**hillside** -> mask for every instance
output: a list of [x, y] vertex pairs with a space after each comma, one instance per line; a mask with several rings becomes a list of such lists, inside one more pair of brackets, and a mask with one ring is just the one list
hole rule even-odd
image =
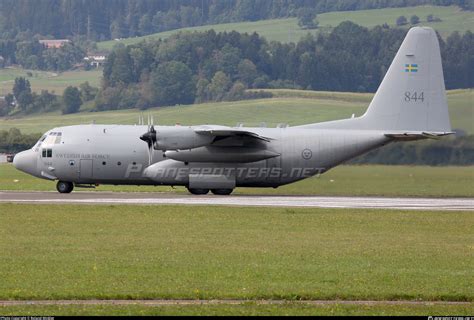
[[20, 77], [24, 77], [30, 81], [31, 85], [32, 91], [38, 93], [42, 90], [54, 91], [57, 94], [61, 95], [64, 90], [67, 86], [77, 86], [87, 80], [92, 86], [100, 86], [100, 79], [102, 75], [102, 70], [80, 71], [69, 71], [58, 73], [36, 70], [30, 70], [18, 68], [5, 68], [0, 70], [0, 96], [3, 96], [9, 93], [11, 93], [15, 78]]
[[[473, 31], [474, 21], [474, 12], [470, 11], [463, 11], [459, 8], [454, 6], [445, 7], [437, 6], [420, 6], [416, 7], [375, 9], [371, 10], [349, 11], [331, 12], [318, 15], [319, 28], [311, 31], [301, 29], [298, 25], [296, 18], [265, 20], [253, 22], [227, 23], [180, 29], [158, 33], [141, 37], [127, 38], [119, 41], [111, 40], [97, 43], [100, 50], [112, 49], [115, 44], [120, 43], [127, 45], [136, 43], [145, 40], [157, 39], [161, 38], [164, 39], [180, 31], [205, 31], [213, 29], [217, 32], [231, 31], [235, 30], [241, 33], [251, 33], [256, 32], [265, 37], [270, 41], [291, 42], [297, 42], [301, 37], [309, 32], [314, 34], [323, 31], [327, 31], [336, 26], [340, 23], [348, 20], [363, 26], [370, 27], [386, 23], [393, 27], [398, 16], [405, 15], [408, 19], [413, 15], [419, 15], [422, 25], [430, 26], [436, 29], [442, 36], [446, 36], [454, 31], [458, 31], [463, 32], [469, 30]], [[426, 15], [431, 14], [442, 19], [442, 22], [430, 23], [426, 23]]]
[[[207, 124], [218, 124], [234, 126], [238, 123], [242, 123], [247, 126], [259, 126], [263, 121], [268, 126], [274, 126], [280, 123], [286, 123], [292, 125], [346, 118], [353, 114], [357, 116], [364, 113], [373, 95], [367, 94], [286, 90], [269, 90], [274, 94], [274, 98], [231, 102], [209, 103], [185, 106], [178, 106], [162, 108], [153, 108], [142, 112], [136, 109], [100, 112], [90, 112], [84, 111], [77, 114], [67, 115], [62, 115], [58, 112], [36, 115], [15, 119], [0, 118], [0, 127], [2, 131], [14, 127], [18, 128], [25, 133], [40, 133], [57, 126], [63, 126], [77, 124], [85, 124], [93, 122], [107, 124], [132, 124], [137, 123], [139, 115], [153, 115], [156, 124], [171, 125], [178, 123], [185, 125]], [[472, 102], [474, 98], [474, 90], [458, 90], [448, 91], [448, 101], [453, 128], [461, 128], [469, 133], [474, 133], [474, 106]]]

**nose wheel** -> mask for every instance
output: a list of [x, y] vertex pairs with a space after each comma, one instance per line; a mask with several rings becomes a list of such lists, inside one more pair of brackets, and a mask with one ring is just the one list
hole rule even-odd
[[70, 193], [73, 191], [74, 187], [73, 183], [72, 182], [58, 181], [56, 187], [57, 191], [60, 193]]

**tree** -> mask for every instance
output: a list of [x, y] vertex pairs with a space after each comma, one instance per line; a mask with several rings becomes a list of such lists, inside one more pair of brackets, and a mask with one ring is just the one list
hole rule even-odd
[[213, 101], [220, 101], [224, 99], [232, 83], [230, 79], [224, 72], [220, 71], [218, 71], [214, 76], [209, 86], [209, 92]]
[[418, 24], [420, 20], [418, 16], [416, 15], [412, 15], [410, 18], [410, 22], [413, 26], [414, 25]]
[[236, 81], [230, 89], [229, 92], [226, 97], [226, 100], [233, 101], [241, 100], [245, 98], [245, 86], [242, 82], [238, 81]]
[[31, 87], [30, 82], [26, 79], [22, 77], [19, 77], [15, 79], [15, 80], [13, 88], [13, 94], [17, 101], [20, 108], [24, 111], [26, 110], [29, 105], [33, 103], [33, 97], [31, 91]]
[[11, 106], [7, 105], [9, 104], [4, 100], [0, 100], [0, 116], [4, 116], [8, 114], [11, 110]]
[[151, 75], [150, 83], [153, 90], [153, 102], [161, 106], [169, 106], [179, 104], [189, 104], [193, 103], [195, 95], [195, 85], [193, 78], [192, 72], [188, 66], [181, 62], [175, 61], [170, 61], [159, 65], [158, 67]]
[[60, 105], [56, 96], [48, 91], [49, 90], [41, 90], [41, 91], [40, 95], [35, 97], [33, 102], [35, 111], [39, 111], [40, 110], [44, 111], [51, 110], [58, 108], [59, 108]]
[[5, 98], [6, 103], [10, 106], [12, 106], [14, 101], [14, 95], [10, 93], [6, 95]]
[[238, 68], [238, 76], [241, 81], [248, 85], [252, 84], [257, 77], [258, 75], [257, 69], [255, 65], [251, 60], [245, 59], [239, 63]]
[[199, 79], [196, 85], [196, 98], [195, 103], [200, 103], [208, 101], [211, 99], [209, 91], [209, 82], [206, 78], [202, 78], [200, 79]]
[[63, 97], [63, 108], [62, 110], [63, 114], [67, 114], [79, 112], [78, 111], [82, 103], [80, 92], [78, 88], [76, 87], [69, 86], [64, 90]]
[[113, 21], [110, 25], [110, 37], [113, 39], [119, 39], [123, 37], [125, 32], [126, 28], [123, 23], [123, 18], [117, 18], [117, 19]]
[[402, 26], [407, 24], [408, 22], [407, 23], [407, 18], [404, 16], [399, 16], [396, 20], [396, 25], [398, 26]]
[[90, 86], [89, 82], [87, 80], [86, 82], [82, 83], [79, 85], [80, 89], [81, 98], [83, 102], [85, 102], [90, 101], [94, 99], [98, 92], [98, 88], [97, 88]]
[[128, 84], [134, 80], [134, 76], [132, 68], [133, 64], [127, 47], [121, 46], [123, 47], [117, 47], [111, 55], [108, 60], [110, 59], [111, 66], [110, 71], [108, 69], [108, 62], [104, 68], [104, 76], [106, 76], [106, 72], [111, 72], [109, 79], [112, 84]]
[[139, 27], [139, 32], [141, 35], [145, 35], [149, 34], [153, 32], [153, 28], [151, 20], [151, 16], [148, 14], [144, 14], [140, 19], [138, 29]]
[[316, 13], [314, 9], [312, 8], [307, 7], [303, 7], [298, 10], [297, 16], [298, 20], [298, 24], [301, 28], [306, 29], [316, 29], [319, 23], [316, 19]]
[[241, 59], [241, 53], [239, 49], [227, 43], [217, 55], [218, 67], [219, 69], [231, 77], [237, 73], [239, 63]]
[[29, 80], [28, 80], [23, 77], [17, 77], [19, 78], [15, 78], [13, 89], [13, 94], [18, 101], [19, 95], [25, 92], [31, 94], [31, 86]]

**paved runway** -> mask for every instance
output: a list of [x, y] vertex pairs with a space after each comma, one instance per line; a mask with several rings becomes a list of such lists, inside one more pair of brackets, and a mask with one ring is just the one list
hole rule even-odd
[[0, 192], [0, 202], [51, 204], [120, 204], [153, 205], [175, 204], [184, 205], [209, 205], [242, 206], [289, 207], [349, 208], [397, 209], [406, 210], [474, 210], [474, 199], [470, 198], [394, 198], [372, 197], [331, 197], [309, 196], [290, 196], [246, 195], [216, 196], [212, 195], [196, 196], [185, 194], [159, 193], [137, 193], [99, 192], [74, 192], [70, 194], [60, 194], [56, 192]]

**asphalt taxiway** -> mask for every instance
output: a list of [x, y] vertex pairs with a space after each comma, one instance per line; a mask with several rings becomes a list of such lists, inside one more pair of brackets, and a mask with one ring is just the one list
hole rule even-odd
[[0, 191], [0, 203], [64, 204], [121, 204], [144, 205], [207, 205], [242, 206], [289, 207], [345, 208], [395, 209], [404, 210], [474, 210], [474, 198], [401, 198], [379, 197], [333, 197], [311, 196], [245, 195], [217, 196], [212, 195], [196, 196], [185, 194], [138, 192], [134, 193], [112, 192], [74, 192], [70, 194], [60, 194], [56, 192], [26, 192]]

